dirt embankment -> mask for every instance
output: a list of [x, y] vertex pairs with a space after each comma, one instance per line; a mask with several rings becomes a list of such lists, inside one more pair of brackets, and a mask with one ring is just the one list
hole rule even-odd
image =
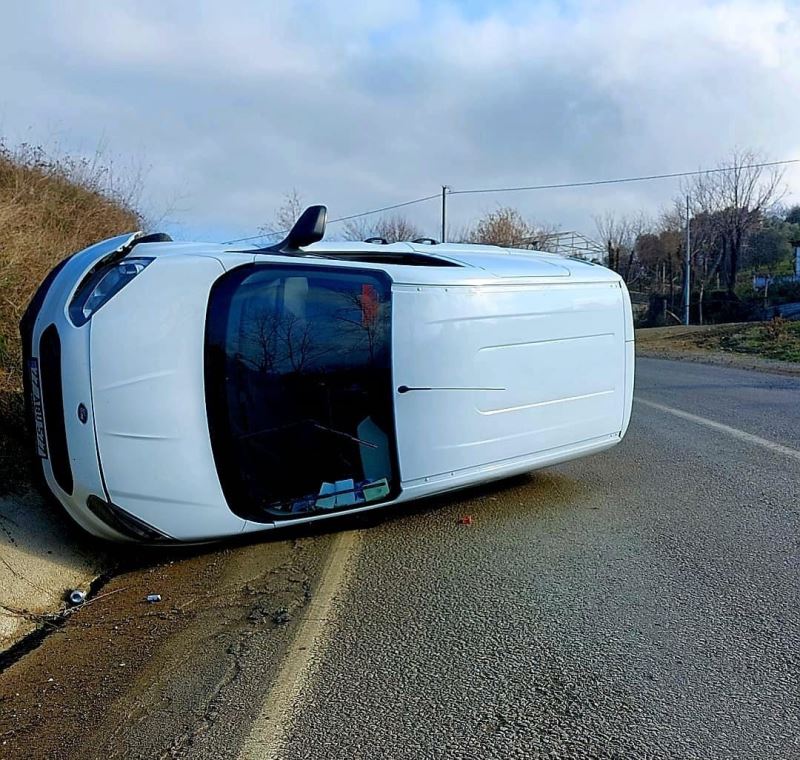
[[644, 328], [636, 330], [636, 355], [660, 358], [677, 359], [792, 375], [800, 375], [800, 323], [778, 320], [773, 322], [751, 323], [736, 323], [721, 325], [698, 326], [694, 325], [657, 328]]
[[37, 492], [0, 497], [0, 538], [2, 542], [0, 553], [0, 654], [24, 636], [41, 627], [51, 625], [53, 617], [66, 608], [65, 594], [68, 589], [88, 590], [92, 581], [113, 566], [115, 561], [112, 550], [94, 541], [73, 524], [58, 506], [46, 503]]

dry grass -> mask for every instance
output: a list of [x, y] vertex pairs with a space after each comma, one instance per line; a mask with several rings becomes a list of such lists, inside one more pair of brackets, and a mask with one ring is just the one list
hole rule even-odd
[[53, 158], [39, 148], [24, 145], [12, 150], [0, 142], [0, 480], [15, 479], [11, 462], [17, 457], [11, 439], [20, 437], [23, 415], [21, 362], [18, 323], [38, 284], [60, 259], [95, 242], [126, 231], [141, 229], [142, 221], [135, 209], [139, 186], [138, 180], [118, 185], [111, 166], [97, 157], [93, 160]]

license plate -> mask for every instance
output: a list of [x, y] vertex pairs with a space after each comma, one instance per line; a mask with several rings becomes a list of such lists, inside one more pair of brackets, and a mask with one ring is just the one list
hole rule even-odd
[[44, 424], [39, 367], [38, 359], [31, 358], [29, 362], [29, 371], [31, 383], [31, 400], [35, 429], [37, 456], [47, 459], [47, 447]]

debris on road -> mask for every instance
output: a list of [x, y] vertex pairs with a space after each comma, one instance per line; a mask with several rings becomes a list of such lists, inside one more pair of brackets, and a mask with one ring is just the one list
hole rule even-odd
[[291, 615], [286, 608], [280, 608], [274, 612], [272, 616], [272, 621], [277, 625], [283, 625], [287, 623], [291, 620]]
[[153, 593], [146, 596], [146, 601], [149, 603], [157, 603], [162, 601], [162, 595]]
[[86, 600], [86, 595], [83, 591], [76, 589], [69, 591], [67, 595], [67, 599], [70, 604], [74, 606], [82, 604]]
[[463, 525], [472, 525], [473, 521], [472, 517], [468, 515], [464, 516], [463, 516], [458, 520], [458, 524]]

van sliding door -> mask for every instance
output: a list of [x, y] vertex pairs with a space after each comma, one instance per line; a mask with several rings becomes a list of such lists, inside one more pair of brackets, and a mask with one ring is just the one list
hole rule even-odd
[[395, 329], [394, 358], [398, 388], [396, 399], [398, 450], [404, 491], [433, 480], [443, 483], [468, 473], [488, 472], [517, 461], [525, 461], [618, 436], [624, 427], [626, 380], [626, 315], [621, 287], [614, 282], [487, 286], [471, 288], [424, 288], [396, 285], [393, 290]]

